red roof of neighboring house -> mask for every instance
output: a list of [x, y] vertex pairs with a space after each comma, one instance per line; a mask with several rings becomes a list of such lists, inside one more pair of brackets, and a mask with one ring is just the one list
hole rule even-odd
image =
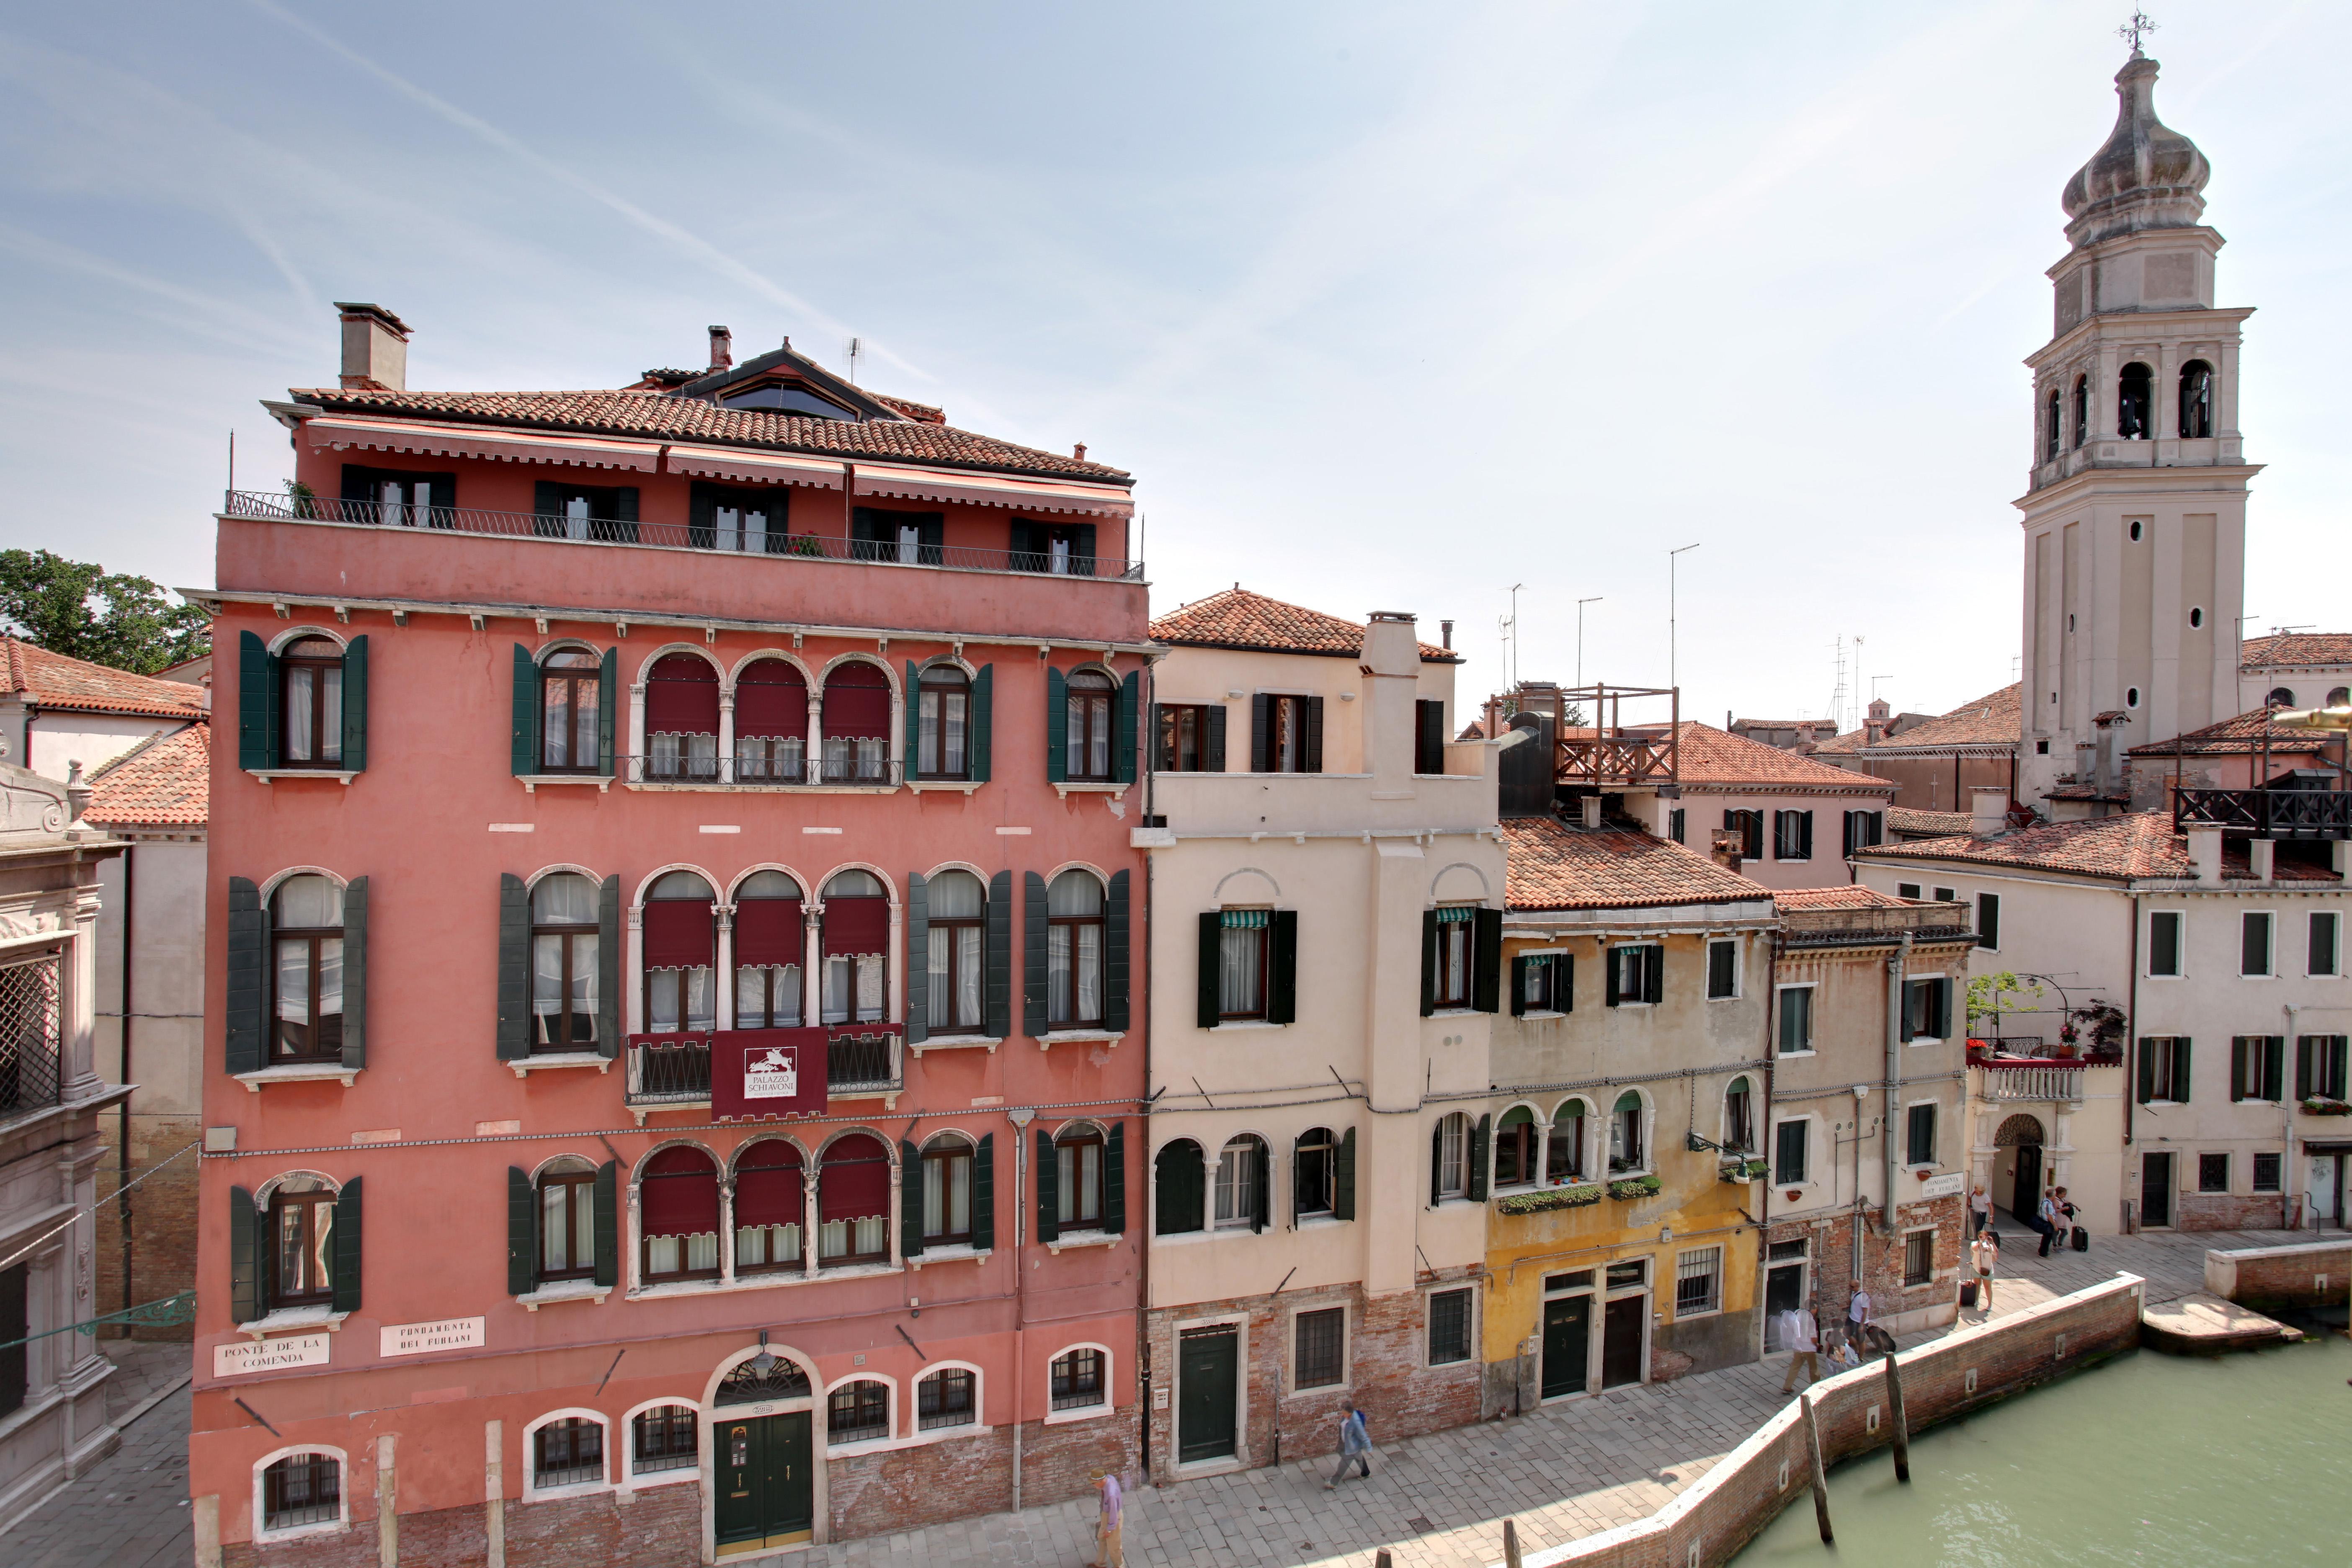
[[2261, 752], [2266, 727], [2269, 731], [2270, 748], [2273, 753], [2308, 752], [2334, 745], [2336, 733], [2268, 724], [2271, 710], [2263, 707], [2179, 736], [2130, 748], [2127, 754], [2134, 757], [2159, 757], [2222, 754], [2248, 754]]
[[1911, 908], [1914, 902], [1855, 884], [1794, 889], [1775, 889], [1771, 895], [1777, 907], [1796, 910]]
[[91, 780], [92, 796], [84, 818], [100, 826], [204, 827], [207, 822], [211, 730], [208, 722], [198, 722], [151, 738], [100, 770]]
[[1812, 790], [1865, 791], [1894, 796], [1900, 785], [1852, 770], [1815, 762], [1798, 752], [1769, 745], [1694, 721], [1684, 721], [1678, 731], [1678, 779], [1684, 784], [1753, 786], [1760, 792], [1780, 793]]
[[1891, 833], [1947, 837], [1969, 833], [1973, 824], [1973, 814], [1963, 811], [1932, 811], [1911, 808], [1889, 807], [1885, 826]]
[[188, 683], [161, 680], [57, 653], [14, 637], [5, 638], [6, 693], [20, 695], [47, 710], [200, 720], [208, 714], [201, 700], [202, 689]]
[[[1237, 587], [1187, 604], [1150, 623], [1151, 639], [1170, 645], [1351, 658], [1361, 656], [1365, 626]], [[1463, 656], [1452, 650], [1423, 642], [1419, 644], [1423, 662], [1461, 663]]]
[[1643, 832], [1622, 829], [1577, 830], [1548, 818], [1507, 818], [1499, 825], [1507, 855], [1507, 907], [1513, 910], [1570, 910], [1730, 902], [1772, 897], [1768, 889], [1682, 846]]
[[1126, 470], [1015, 445], [948, 426], [914, 413], [905, 419], [849, 420], [728, 407], [699, 398], [646, 389], [472, 393], [315, 388], [290, 390], [294, 399], [331, 412], [656, 439], [681, 439], [777, 448], [835, 456], [942, 464], [1118, 484], [1132, 478]]
[[[2142, 879], [2189, 879], [2195, 875], [2184, 836], [2173, 832], [2169, 812], [2149, 811], [2043, 826], [1988, 839], [1970, 835], [1857, 849], [1853, 858], [1864, 860], [1951, 860], [2070, 872], [2120, 880]], [[2274, 880], [2338, 882], [2336, 873], [2281, 858], [2274, 862]], [[2223, 877], [2251, 880], [2252, 874], [2242, 845], [2224, 844]]]
[[2241, 647], [2241, 667], [2247, 668], [2318, 668], [2352, 665], [2352, 634], [2285, 633], [2243, 640]]
[[1979, 746], [2015, 746], [2021, 735], [2021, 683], [2014, 683], [1867, 747], [1864, 752], [1931, 751]]

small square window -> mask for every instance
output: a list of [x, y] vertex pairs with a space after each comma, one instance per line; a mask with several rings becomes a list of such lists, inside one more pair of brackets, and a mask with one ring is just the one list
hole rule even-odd
[[1609, 1264], [1606, 1272], [1606, 1288], [1612, 1290], [1642, 1287], [1648, 1280], [1648, 1260], [1644, 1258]]
[[1921, 896], [1921, 884], [1898, 882], [1896, 891], [1899, 898], [1908, 900], [1918, 900]]
[[1297, 1313], [1295, 1320], [1294, 1387], [1300, 1390], [1337, 1385], [1344, 1382], [1345, 1308], [1334, 1308]]
[[2199, 1156], [2199, 1192], [2208, 1194], [2226, 1194], [2229, 1190], [2229, 1155], [2225, 1153], [2203, 1153]]
[[1905, 1238], [1905, 1284], [1906, 1289], [1927, 1286], [1933, 1282], [1935, 1231], [1930, 1229], [1908, 1232]]
[[1715, 941], [1708, 943], [1708, 999], [1735, 998], [1738, 994], [1738, 942], [1731, 941]]
[[2258, 1193], [2274, 1193], [2282, 1191], [2283, 1155], [2277, 1152], [2257, 1152], [2252, 1155], [2252, 1189]]
[[1938, 887], [1934, 889], [1934, 901], [1942, 902], [1957, 901], [1956, 890], [1948, 887]]
[[1470, 1313], [1472, 1292], [1468, 1288], [1432, 1293], [1428, 1298], [1428, 1357], [1430, 1365], [1456, 1363], [1471, 1359]]

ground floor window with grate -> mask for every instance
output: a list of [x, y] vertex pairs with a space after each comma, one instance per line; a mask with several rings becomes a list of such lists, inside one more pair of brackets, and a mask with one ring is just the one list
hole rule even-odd
[[589, 1417], [572, 1416], [552, 1421], [533, 1432], [533, 1486], [541, 1489], [604, 1480], [603, 1424]]
[[869, 1380], [862, 1380], [835, 1390], [828, 1399], [827, 1442], [836, 1446], [889, 1436], [887, 1404], [888, 1391], [886, 1384]]
[[1720, 1308], [1719, 1291], [1721, 1248], [1717, 1246], [1678, 1255], [1675, 1288], [1675, 1310], [1677, 1318], [1716, 1311]]
[[263, 1474], [264, 1529], [280, 1531], [312, 1524], [340, 1521], [341, 1515], [341, 1461], [331, 1454], [310, 1453], [289, 1456], [269, 1465]]
[[61, 1081], [60, 985], [58, 958], [51, 954], [0, 969], [0, 1116], [58, 1103]]
[[1905, 1284], [1907, 1289], [1930, 1285], [1933, 1279], [1935, 1231], [1931, 1230], [1920, 1230], [1907, 1233], [1905, 1238]]
[[977, 1377], [970, 1369], [948, 1367], [923, 1379], [918, 1387], [919, 1427], [921, 1431], [972, 1423], [976, 1420]]
[[638, 1414], [631, 1422], [634, 1473], [643, 1475], [695, 1466], [698, 1453], [698, 1416], [693, 1406], [673, 1405], [659, 1406]]
[[1052, 1408], [1056, 1411], [1094, 1406], [1106, 1403], [1105, 1356], [1097, 1349], [1075, 1349], [1054, 1360], [1050, 1366]]
[[1335, 1308], [1297, 1313], [1295, 1321], [1294, 1385], [1299, 1389], [1333, 1386], [1345, 1381], [1345, 1308]]
[[1432, 1293], [1428, 1298], [1428, 1361], [1431, 1365], [1447, 1364], [1467, 1361], [1471, 1355], [1470, 1314], [1472, 1292], [1469, 1288]]

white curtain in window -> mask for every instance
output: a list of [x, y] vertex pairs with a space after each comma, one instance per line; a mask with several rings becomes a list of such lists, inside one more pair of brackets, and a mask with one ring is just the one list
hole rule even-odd
[[1221, 932], [1220, 1008], [1225, 1015], [1250, 1014], [1262, 1010], [1261, 937], [1258, 930], [1225, 928]]
[[958, 977], [954, 1018], [957, 1026], [978, 1027], [982, 1023], [982, 931], [975, 926], [956, 930]]
[[320, 992], [319, 1012], [321, 1019], [338, 1017], [341, 1013], [342, 966], [343, 939], [338, 937], [322, 939], [320, 942], [319, 979]]
[[886, 1250], [887, 1216], [877, 1215], [858, 1218], [855, 1221], [856, 1234], [856, 1250], [861, 1254], [876, 1254]]
[[825, 1220], [820, 1224], [820, 1261], [846, 1256], [848, 1249], [848, 1223], [842, 1220]]
[[541, 1188], [542, 1211], [541, 1227], [543, 1266], [551, 1270], [571, 1268], [570, 1246], [571, 1230], [564, 1199], [567, 1191], [578, 1192], [584, 1197], [589, 1190], [551, 1184]]
[[1076, 1004], [1075, 1016], [1079, 1019], [1091, 1020], [1102, 1018], [1102, 948], [1103, 928], [1097, 924], [1074, 928], [1078, 937], [1076, 958]]
[[1069, 1022], [1072, 1016], [1072, 934], [1075, 928], [1064, 924], [1049, 927], [1047, 952], [1047, 983], [1048, 1023], [1062, 1024]]
[[862, 954], [856, 957], [856, 1016], [858, 1022], [880, 1021], [884, 1015], [887, 970], [887, 957], [879, 954]]
[[303, 941], [289, 940], [279, 942], [278, 952], [277, 1016], [284, 1022], [299, 1025], [310, 1023], [309, 943]]
[[308, 874], [288, 879], [275, 892], [276, 923], [280, 930], [339, 928], [342, 924], [343, 903], [341, 888], [326, 877]]
[[313, 761], [314, 736], [312, 720], [313, 682], [317, 671], [310, 668], [296, 668], [287, 670], [285, 712], [284, 756], [290, 761]]
[[825, 955], [822, 973], [821, 1021], [826, 1024], [847, 1022], [850, 1016], [852, 971], [850, 958], [845, 955]]
[[1215, 1220], [1220, 1224], [1241, 1224], [1249, 1222], [1255, 1215], [1255, 1205], [1253, 1146], [1245, 1140], [1236, 1140], [1221, 1150], [1215, 1183]]

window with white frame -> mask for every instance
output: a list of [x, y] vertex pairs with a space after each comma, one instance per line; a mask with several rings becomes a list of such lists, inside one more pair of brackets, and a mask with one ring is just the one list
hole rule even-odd
[[694, 1405], [661, 1405], [636, 1414], [631, 1420], [631, 1474], [642, 1476], [695, 1467], [698, 1457], [698, 1415]]
[[1682, 1252], [1677, 1255], [1675, 1290], [1675, 1317], [1679, 1319], [1712, 1313], [1720, 1310], [1720, 1285], [1722, 1248], [1718, 1246]]
[[1102, 1406], [1108, 1404], [1108, 1353], [1097, 1347], [1076, 1347], [1053, 1359], [1049, 1370], [1051, 1408], [1056, 1412]]
[[1468, 1122], [1465, 1114], [1456, 1112], [1446, 1115], [1440, 1121], [1436, 1156], [1438, 1166], [1434, 1186], [1441, 1199], [1464, 1196], [1467, 1189]]
[[888, 1385], [877, 1380], [860, 1379], [835, 1388], [827, 1398], [827, 1444], [836, 1447], [890, 1436]]
[[603, 1481], [604, 1478], [604, 1427], [601, 1420], [586, 1415], [560, 1416], [533, 1429], [531, 1439], [531, 1482], [534, 1489], [541, 1491]]
[[2155, 977], [2178, 977], [2183, 973], [2182, 911], [2156, 910], [2149, 914], [2147, 973]]
[[1468, 1361], [1472, 1353], [1472, 1320], [1473, 1290], [1467, 1288], [1431, 1292], [1427, 1297], [1428, 1363], [1433, 1366]]
[[1104, 1020], [1105, 891], [1102, 882], [1089, 871], [1073, 868], [1058, 874], [1049, 885], [1046, 979], [1047, 1021], [1052, 1027], [1098, 1027]]
[[2313, 975], [2335, 975], [2339, 972], [2341, 916], [2336, 911], [2318, 911], [2309, 914], [2306, 973]]
[[341, 1522], [343, 1518], [342, 1460], [337, 1454], [321, 1451], [306, 1451], [282, 1457], [268, 1465], [261, 1474], [262, 1531], [274, 1533]]
[[978, 1373], [965, 1367], [946, 1367], [927, 1375], [918, 1384], [918, 1428], [923, 1431], [975, 1424], [977, 1417]]
[[1809, 1122], [1801, 1119], [1779, 1121], [1775, 1129], [1774, 1182], [1782, 1185], [1804, 1184], [1809, 1179]]
[[1610, 1168], [1612, 1175], [1644, 1171], [1647, 1164], [1644, 1104], [1638, 1091], [1627, 1090], [1621, 1095], [1613, 1109], [1610, 1124]]
[[1297, 1312], [1294, 1317], [1293, 1387], [1298, 1390], [1335, 1386], [1346, 1382], [1346, 1310], [1343, 1306]]
[[1546, 1181], [1555, 1184], [1583, 1182], [1587, 1178], [1586, 1125], [1591, 1108], [1580, 1097], [1561, 1101], [1555, 1110], [1546, 1142]]
[[1261, 1188], [1265, 1168], [1265, 1145], [1255, 1135], [1243, 1134], [1229, 1140], [1220, 1152], [1214, 1184], [1214, 1226], [1220, 1229], [1262, 1227], [1265, 1196]]
[[2273, 937], [2274, 916], [2268, 911], [2249, 911], [2241, 915], [2241, 974], [2249, 977], [2270, 975], [2273, 972]]
[[1778, 1054], [1784, 1056], [1812, 1052], [1812, 1015], [1813, 987], [1809, 985], [1781, 987], [1778, 993], [1779, 1009]]
[[930, 878], [928, 891], [928, 934], [929, 1022], [933, 1031], [949, 1032], [979, 1030], [983, 1025], [983, 960], [985, 891], [980, 879], [969, 870], [948, 870]]
[[1726, 1090], [1722, 1145], [1726, 1153], [1750, 1153], [1755, 1149], [1755, 1099], [1749, 1079], [1743, 1075], [1733, 1079]]

